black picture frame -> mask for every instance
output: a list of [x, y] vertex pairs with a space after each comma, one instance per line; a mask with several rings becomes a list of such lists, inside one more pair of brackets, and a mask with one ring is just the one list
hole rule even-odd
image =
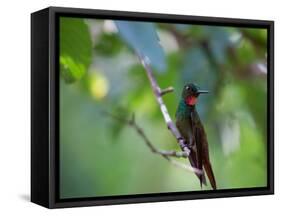
[[[50, 7], [45, 9], [32, 13], [31, 18], [31, 201], [40, 205], [51, 208], [116, 204], [180, 200], [242, 196], [274, 194], [274, 22], [271, 21], [209, 17], [162, 14], [102, 10], [70, 8], [54, 7]], [[268, 39], [267, 43], [268, 55], [268, 73], [267, 122], [268, 145], [267, 166], [267, 187], [259, 188], [235, 189], [227, 189], [211, 191], [181, 192], [177, 192], [156, 194], [113, 196], [107, 197], [59, 199], [59, 170], [58, 166], [59, 160], [59, 129], [58, 125], [59, 117], [59, 72], [59, 64], [58, 35], [59, 29], [58, 18], [62, 16], [108, 19], [133, 20], [173, 23], [186, 23], [210, 25], [225, 26], [266, 28], [268, 32]]]

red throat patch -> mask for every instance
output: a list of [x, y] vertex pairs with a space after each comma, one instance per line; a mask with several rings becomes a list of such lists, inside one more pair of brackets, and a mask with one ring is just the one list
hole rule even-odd
[[193, 96], [188, 96], [185, 101], [187, 105], [188, 105], [192, 106], [196, 104], [197, 100], [197, 97]]

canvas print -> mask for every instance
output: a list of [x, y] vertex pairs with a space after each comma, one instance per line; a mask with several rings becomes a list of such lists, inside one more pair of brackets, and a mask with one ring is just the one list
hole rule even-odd
[[267, 29], [252, 27], [241, 27], [153, 22], [64, 17], [60, 16], [59, 21], [59, 152], [59, 199], [104, 197], [111, 196], [221, 190], [232, 189], [258, 188], [267, 186], [267, 40], [268, 34]]

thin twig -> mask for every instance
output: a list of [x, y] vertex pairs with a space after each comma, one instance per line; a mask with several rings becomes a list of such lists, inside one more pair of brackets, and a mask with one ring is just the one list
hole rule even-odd
[[190, 151], [188, 147], [187, 148], [187, 143], [184, 138], [183, 138], [175, 125], [172, 120], [169, 114], [166, 106], [162, 98], [161, 88], [159, 86], [152, 72], [152, 70], [149, 64], [148, 65], [148, 60], [144, 57], [138, 54], [138, 56], [142, 64], [145, 69], [147, 76], [149, 80], [155, 96], [158, 103], [163, 116], [168, 128], [177, 140], [183, 152], [186, 152], [187, 155], [191, 154], [190, 153]]
[[166, 94], [174, 91], [174, 88], [173, 87], [169, 87], [164, 89], [163, 89], [160, 91], [161, 95], [162, 96]]
[[202, 172], [201, 170], [195, 168], [179, 162], [175, 160], [171, 159], [171, 157], [182, 158], [187, 158], [188, 154], [185, 152], [170, 151], [162, 150], [157, 149], [152, 143], [144, 132], [144, 130], [136, 123], [134, 114], [133, 116], [132, 114], [132, 118], [130, 119], [123, 118], [117, 115], [107, 112], [102, 112], [116, 120], [120, 121], [120, 122], [128, 125], [133, 128], [144, 141], [145, 143], [153, 153], [160, 155], [167, 160], [173, 165], [179, 168], [180, 168], [199, 174], [203, 173]]

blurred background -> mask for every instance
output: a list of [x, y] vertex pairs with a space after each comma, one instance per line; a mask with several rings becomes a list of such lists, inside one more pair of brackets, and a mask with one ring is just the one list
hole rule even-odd
[[[174, 167], [160, 156], [153, 154], [134, 130], [104, 114], [104, 110], [128, 119], [134, 112], [138, 124], [157, 148], [168, 150], [180, 150], [175, 139], [168, 130], [155, 99], [143, 68], [134, 52], [140, 52], [149, 59], [160, 87], [174, 86], [175, 91], [164, 96], [164, 100], [173, 120], [184, 84], [192, 82], [211, 92], [207, 95], [200, 96], [197, 107], [208, 137], [210, 156], [216, 178], [218, 189], [261, 187], [267, 185], [267, 109], [267, 29], [223, 27], [198, 25], [133, 22], [71, 18], [60, 18], [60, 191], [61, 198], [90, 197], [103, 196], [201, 190], [198, 180], [194, 174]], [[186, 159], [180, 159], [179, 162], [188, 163]], [[211, 190], [210, 186], [206, 186], [202, 190]]]

